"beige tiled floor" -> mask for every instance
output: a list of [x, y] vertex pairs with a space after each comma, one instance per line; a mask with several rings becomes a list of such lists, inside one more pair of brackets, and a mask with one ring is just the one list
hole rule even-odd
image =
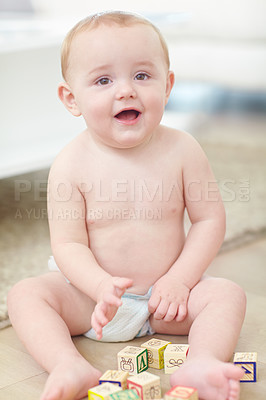
[[[258, 365], [259, 377], [257, 383], [241, 383], [241, 400], [264, 400], [266, 395], [266, 275], [266, 238], [244, 247], [219, 255], [210, 267], [209, 272], [213, 275], [221, 276], [229, 278], [240, 284], [246, 291], [248, 300], [247, 315], [236, 351], [258, 351]], [[14, 329], [10, 327], [0, 331], [0, 400], [37, 400], [46, 381], [47, 375], [34, 361], [17, 338]], [[103, 371], [107, 369], [117, 367], [116, 355], [119, 350], [124, 347], [124, 343], [110, 344], [93, 342], [83, 337], [78, 337], [73, 340], [81, 353], [97, 367]], [[169, 377], [161, 371], [154, 372], [161, 377], [163, 394], [169, 387]], [[170, 340], [176, 343], [186, 343], [187, 337], [175, 337], [160, 335], [155, 336]], [[137, 345], [145, 341], [141, 338], [130, 342]]]

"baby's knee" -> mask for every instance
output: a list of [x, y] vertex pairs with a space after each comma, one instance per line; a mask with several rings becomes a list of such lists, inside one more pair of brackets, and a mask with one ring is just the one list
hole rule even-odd
[[7, 299], [8, 303], [8, 305], [12, 304], [14, 302], [18, 302], [23, 299], [31, 293], [31, 290], [33, 286], [33, 282], [35, 278], [27, 278], [18, 282], [9, 290]]
[[221, 278], [214, 278], [213, 293], [214, 298], [218, 299], [218, 301], [224, 302], [228, 301], [232, 306], [233, 307], [234, 305], [241, 309], [245, 312], [246, 308], [246, 295], [243, 289], [236, 283], [227, 279]]
[[18, 282], [9, 290], [7, 297], [7, 304], [9, 316], [11, 316], [18, 311], [19, 306], [20, 306], [25, 298], [29, 293], [29, 281], [33, 278], [29, 278]]
[[27, 278], [17, 283], [12, 287], [8, 293], [7, 300], [8, 312], [10, 314], [19, 309], [20, 305], [24, 307], [25, 302], [31, 301], [32, 303], [37, 298], [41, 298], [43, 295], [40, 283], [40, 279], [37, 277], [33, 277], [31, 278]]

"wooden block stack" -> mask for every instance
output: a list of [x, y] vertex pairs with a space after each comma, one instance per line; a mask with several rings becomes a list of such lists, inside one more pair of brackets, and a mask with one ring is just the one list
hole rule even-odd
[[240, 381], [241, 382], [256, 382], [257, 380], [257, 353], [255, 352], [239, 352], [235, 353], [233, 362], [237, 365], [243, 369], [244, 369], [245, 373], [243, 377]]
[[148, 369], [148, 354], [147, 349], [142, 348], [140, 347], [132, 346], [128, 346], [123, 349], [117, 354], [118, 360], [118, 369], [122, 371], [128, 372], [130, 374], [138, 374]]
[[[175, 344], [154, 338], [144, 343], [140, 347], [132, 346], [127, 346], [117, 354], [118, 360], [118, 370], [108, 370], [103, 374], [99, 380], [99, 385], [88, 390], [88, 400], [157, 400], [161, 399], [161, 389], [159, 377], [146, 371], [149, 366], [156, 369], [162, 369], [164, 364], [166, 374], [172, 373], [177, 369], [185, 362], [189, 349], [189, 345], [185, 344]], [[245, 375], [239, 382], [257, 382], [257, 352], [240, 352], [234, 354], [234, 363], [245, 371]], [[164, 400], [198, 400], [198, 393], [196, 389], [191, 387], [186, 387], [177, 385], [171, 388], [164, 396]]]
[[164, 399], [167, 400], [198, 400], [198, 393], [196, 389], [194, 388], [179, 386], [175, 386], [172, 388], [165, 394]]
[[142, 344], [141, 343], [141, 347], [146, 348], [148, 352], [148, 366], [152, 368], [159, 369], [163, 369], [164, 367], [164, 352], [167, 345], [171, 343], [167, 341], [156, 339], [157, 338], [153, 338], [148, 341]]
[[157, 376], [153, 374], [146, 372], [144, 372], [138, 375], [129, 377], [127, 380], [128, 388], [131, 389], [135, 390], [138, 395], [141, 399], [142, 400], [146, 400], [161, 399], [161, 393], [160, 378]]
[[185, 362], [189, 348], [189, 345], [183, 344], [168, 344], [164, 352], [164, 359], [165, 373], [167, 374], [171, 374], [176, 370]]

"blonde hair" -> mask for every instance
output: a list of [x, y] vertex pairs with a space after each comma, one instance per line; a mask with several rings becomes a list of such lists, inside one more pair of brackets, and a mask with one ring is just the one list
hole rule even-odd
[[143, 24], [151, 27], [158, 35], [163, 51], [165, 58], [166, 64], [169, 70], [170, 65], [169, 54], [167, 44], [160, 31], [153, 23], [141, 16], [137, 14], [130, 13], [122, 11], [107, 11], [105, 12], [99, 13], [91, 15], [85, 18], [79, 22], [69, 31], [64, 40], [62, 45], [61, 52], [61, 69], [63, 78], [66, 80], [67, 70], [69, 66], [69, 57], [72, 43], [75, 37], [79, 34], [83, 32], [92, 30], [97, 28], [102, 24], [108, 25], [115, 24], [122, 26], [131, 26], [137, 24]]

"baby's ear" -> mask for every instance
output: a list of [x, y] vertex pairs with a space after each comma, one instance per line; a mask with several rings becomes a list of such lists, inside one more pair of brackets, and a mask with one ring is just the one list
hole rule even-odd
[[65, 106], [71, 113], [72, 115], [77, 116], [77, 117], [81, 115], [81, 113], [76, 103], [74, 95], [70, 87], [66, 82], [63, 82], [59, 84], [58, 89], [58, 95], [60, 99]]
[[168, 71], [168, 73], [166, 85], [166, 92], [165, 105], [167, 104], [170, 94], [174, 84], [175, 80], [174, 72], [172, 71]]

